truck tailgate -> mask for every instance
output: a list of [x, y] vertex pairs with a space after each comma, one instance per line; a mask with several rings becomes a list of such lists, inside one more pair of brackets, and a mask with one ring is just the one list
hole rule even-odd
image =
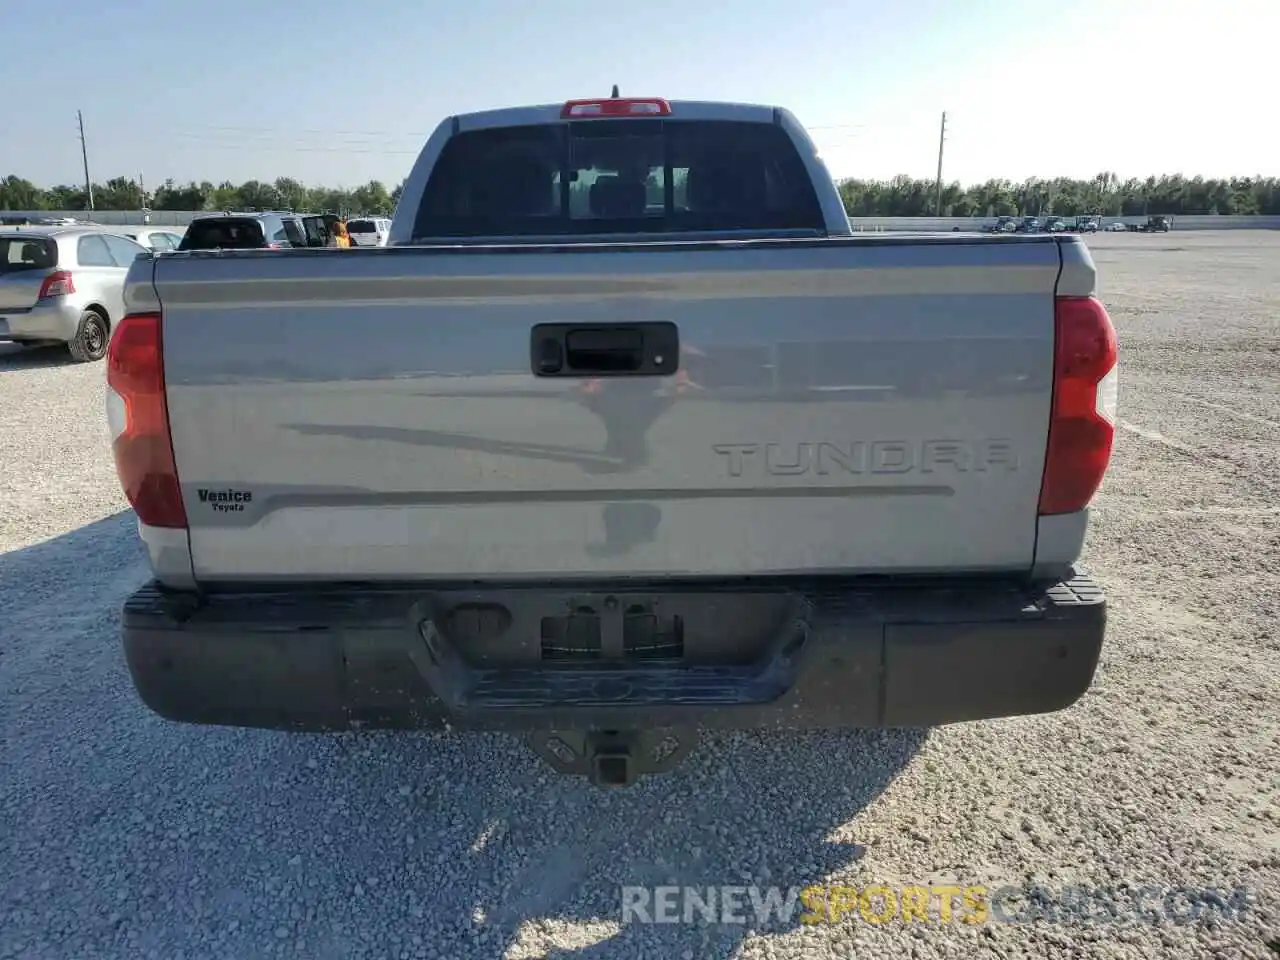
[[[879, 237], [814, 241], [284, 252], [159, 257], [153, 276], [164, 316], [164, 359], [174, 452], [189, 522], [193, 568], [200, 581], [513, 579], [609, 575], [670, 576], [1013, 570], [1031, 566], [1051, 398], [1055, 290], [1062, 256], [1054, 239]], [[534, 376], [530, 331], [538, 323], [628, 324], [674, 322], [686, 377], [582, 379]]]

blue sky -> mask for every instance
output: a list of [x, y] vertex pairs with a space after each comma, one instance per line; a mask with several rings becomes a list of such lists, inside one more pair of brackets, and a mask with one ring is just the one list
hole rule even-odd
[[270, 179], [287, 174], [311, 183], [352, 186], [374, 177], [393, 185], [403, 177], [427, 133], [449, 113], [607, 93], [614, 82], [627, 94], [776, 103], [791, 108], [812, 131], [835, 176], [934, 175], [940, 113], [950, 116], [944, 175], [967, 183], [996, 176], [1089, 176], [1107, 168], [1121, 174], [1280, 174], [1280, 136], [1271, 113], [1280, 5], [1261, 0], [1228, 0], [1190, 5], [1150, 0], [848, 0], [842, 3], [807, 0], [653, 0], [631, 5], [502, 0], [401, 0], [183, 3], [172, 0], [67, 0], [46, 4], [0, 0], [0, 82], [5, 90], [0, 167], [45, 185], [82, 180], [75, 110], [84, 110], [93, 179], [142, 175], [150, 188], [165, 179]]

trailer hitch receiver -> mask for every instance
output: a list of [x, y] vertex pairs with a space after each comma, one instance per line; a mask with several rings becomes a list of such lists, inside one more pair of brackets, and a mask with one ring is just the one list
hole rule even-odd
[[632, 785], [642, 776], [671, 771], [691, 752], [697, 741], [696, 731], [685, 729], [648, 730], [548, 731], [524, 736], [525, 742], [560, 774], [586, 776], [590, 782], [599, 787], [623, 787]]

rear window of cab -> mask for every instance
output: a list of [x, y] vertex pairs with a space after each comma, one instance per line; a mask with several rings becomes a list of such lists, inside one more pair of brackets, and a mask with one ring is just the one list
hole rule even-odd
[[576, 120], [465, 131], [449, 139], [430, 176], [415, 221], [415, 238], [759, 230], [825, 230], [825, 220], [807, 167], [787, 132], [777, 124], [745, 121], [628, 118]]

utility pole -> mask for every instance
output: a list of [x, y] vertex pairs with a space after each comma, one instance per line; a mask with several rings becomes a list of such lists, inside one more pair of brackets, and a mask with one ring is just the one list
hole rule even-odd
[[945, 110], [942, 114], [939, 143], [936, 188], [936, 203], [935, 216], [942, 217], [942, 196], [943, 188], [942, 181], [943, 155], [946, 133], [947, 116]]
[[82, 150], [82, 157], [86, 190], [87, 211], [94, 212], [94, 203], [92, 183], [90, 176], [87, 155], [87, 151], [82, 112], [78, 110], [77, 114], [79, 129], [79, 134]]

